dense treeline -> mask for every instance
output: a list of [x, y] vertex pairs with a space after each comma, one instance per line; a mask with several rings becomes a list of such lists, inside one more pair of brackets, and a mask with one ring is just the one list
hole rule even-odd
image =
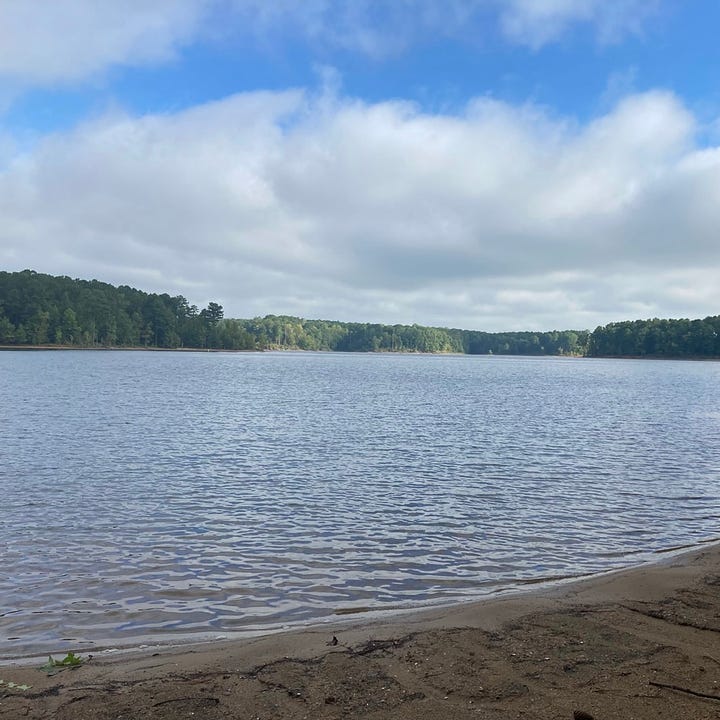
[[201, 311], [182, 296], [148, 293], [126, 286], [116, 287], [106, 283], [52, 276], [28, 270], [16, 273], [0, 272], [0, 345], [66, 345], [82, 347], [120, 347], [205, 348], [254, 350], [286, 348], [354, 352], [378, 351], [523, 355], [578, 355], [624, 357], [720, 357], [720, 315], [699, 320], [643, 320], [612, 323], [590, 332], [573, 331], [492, 333], [434, 327], [335, 322], [274, 315], [248, 320], [226, 319], [221, 305], [211, 302]]
[[664, 358], [720, 358], [720, 316], [711, 316], [701, 320], [675, 319], [653, 319], [612, 323], [598, 328], [590, 336], [587, 355], [595, 357], [641, 357]]
[[420, 326], [344, 323], [273, 315], [239, 322], [245, 331], [255, 338], [259, 348], [295, 348], [309, 350], [327, 350], [351, 352], [383, 351], [441, 353], [540, 355], [584, 354], [589, 333], [572, 331], [495, 333]]
[[125, 286], [115, 287], [106, 283], [51, 276], [27, 270], [17, 273], [0, 272], [0, 345], [66, 345], [84, 347], [117, 347], [208, 348], [248, 350], [282, 348], [341, 351], [390, 351], [403, 352], [542, 355], [585, 354], [589, 333], [572, 331], [495, 333], [418, 326], [347, 323], [279, 316], [240, 320], [223, 318], [223, 307], [213, 301], [202, 311], [181, 296], [150, 294]]
[[182, 296], [148, 293], [126, 286], [116, 287], [106, 283], [51, 276], [28, 270], [16, 273], [0, 272], [0, 345], [59, 345], [85, 347], [211, 348], [241, 350], [290, 349], [365, 352], [371, 351], [527, 355], [584, 355], [599, 357], [720, 358], [720, 315], [698, 320], [643, 320], [612, 323], [592, 331], [521, 332], [495, 333], [419, 326], [346, 323], [274, 315], [248, 320], [226, 319], [221, 305], [211, 302], [201, 311]]
[[89, 281], [45, 275], [27, 270], [17, 273], [0, 272], [0, 345], [40, 345], [53, 344], [86, 347], [155, 347], [170, 348], [185, 347], [202, 348], [211, 347], [254, 348], [254, 340], [242, 334], [241, 328], [225, 327], [222, 322], [224, 309], [215, 302], [201, 311], [181, 296], [149, 294], [126, 286], [115, 287], [95, 280]]

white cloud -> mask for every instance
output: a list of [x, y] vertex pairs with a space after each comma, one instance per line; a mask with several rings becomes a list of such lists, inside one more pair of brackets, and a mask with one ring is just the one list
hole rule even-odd
[[201, 0], [127, 0], [120, 2], [113, 0], [52, 0], [46, 3], [35, 0], [4, 0], [0, 5], [0, 76], [22, 85], [45, 85], [83, 80], [96, 75], [115, 65], [135, 66], [166, 61], [174, 56], [178, 48], [197, 31], [206, 2]]
[[594, 27], [600, 41], [604, 43], [616, 42], [631, 34], [640, 34], [649, 17], [657, 12], [661, 4], [659, 0], [505, 0], [501, 18], [502, 27], [510, 39], [537, 48], [559, 39], [574, 26], [586, 24]]
[[632, 96], [586, 126], [545, 116], [537, 109], [478, 99], [459, 117], [426, 114], [406, 102], [367, 104], [349, 99], [289, 92], [245, 94], [176, 114], [139, 117], [112, 115], [44, 139], [29, 154], [12, 154], [0, 176], [0, 264], [6, 268], [68, 274], [182, 294], [201, 304], [212, 298], [223, 303], [230, 317], [272, 312], [341, 319], [426, 323], [494, 329], [587, 327], [637, 315], [713, 314], [720, 305], [716, 279], [720, 264], [716, 230], [720, 223], [720, 150], [695, 148], [695, 119], [672, 94], [658, 92]]

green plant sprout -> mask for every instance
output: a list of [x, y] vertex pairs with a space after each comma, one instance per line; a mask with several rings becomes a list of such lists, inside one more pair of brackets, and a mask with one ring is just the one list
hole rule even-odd
[[68, 668], [75, 668], [81, 665], [85, 660], [72, 652], [68, 652], [66, 656], [61, 660], [56, 660], [50, 655], [46, 664], [41, 666], [40, 670], [44, 671], [50, 676]]

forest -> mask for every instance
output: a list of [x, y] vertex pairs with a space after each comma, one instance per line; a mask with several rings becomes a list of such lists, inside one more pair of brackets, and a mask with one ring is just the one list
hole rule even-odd
[[711, 316], [703, 319], [654, 319], [618, 322], [596, 328], [591, 334], [588, 342], [587, 355], [593, 357], [684, 358], [720, 358], [720, 316]]
[[125, 286], [116, 287], [106, 283], [46, 275], [25, 270], [17, 273], [0, 272], [0, 345], [56, 345], [86, 347], [155, 347], [166, 348], [253, 347], [252, 338], [229, 338], [230, 329], [222, 326], [223, 308], [214, 302], [201, 311], [181, 296], [150, 294]]
[[222, 305], [212, 302], [202, 310], [180, 295], [147, 293], [124, 285], [117, 287], [103, 282], [42, 274], [27, 269], [21, 272], [0, 272], [0, 346], [48, 346], [90, 348], [136, 348], [250, 350], [289, 349], [357, 352], [403, 352], [526, 355], [561, 355], [603, 357], [672, 357], [685, 358], [720, 357], [720, 316], [699, 320], [649, 320], [612, 323], [590, 332], [583, 330], [489, 333], [480, 331], [408, 325], [352, 323], [273, 315], [250, 319], [225, 319]]

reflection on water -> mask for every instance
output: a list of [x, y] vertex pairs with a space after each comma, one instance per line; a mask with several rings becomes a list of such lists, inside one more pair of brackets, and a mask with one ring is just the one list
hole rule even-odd
[[404, 607], [469, 598], [515, 585], [609, 569], [652, 556], [654, 551], [698, 542], [720, 534], [720, 364], [712, 363], [281, 353], [245, 354], [94, 352], [0, 352], [0, 548], [0, 656], [229, 634], [327, 618], [339, 611]]

